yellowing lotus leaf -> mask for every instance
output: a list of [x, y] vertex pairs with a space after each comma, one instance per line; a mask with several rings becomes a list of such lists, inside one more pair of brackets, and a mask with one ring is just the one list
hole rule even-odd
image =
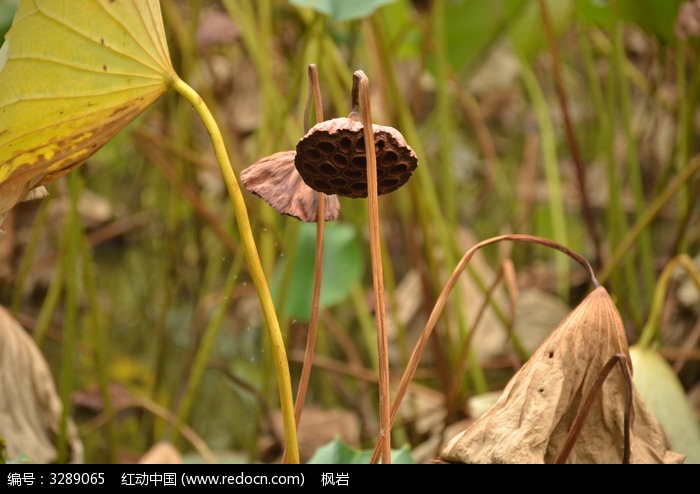
[[174, 72], [170, 62], [158, 0], [20, 0], [14, 20], [0, 51], [0, 218], [32, 189], [60, 177], [82, 163], [165, 92]]

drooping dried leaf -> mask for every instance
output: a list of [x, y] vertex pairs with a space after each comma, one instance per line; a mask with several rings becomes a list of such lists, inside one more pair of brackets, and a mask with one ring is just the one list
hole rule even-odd
[[155, 0], [141, 0], [60, 2], [53, 0], [21, 0], [12, 26], [0, 51], [0, 141], [0, 218], [32, 189], [62, 176], [87, 159], [166, 91], [168, 81], [174, 74], [167, 48], [159, 2]]
[[[5, 308], [0, 306], [0, 435], [6, 440], [9, 459], [25, 454], [33, 463], [50, 463], [57, 460], [56, 440], [58, 436], [62, 405], [56, 390], [48, 364], [34, 342], [20, 325]], [[68, 426], [68, 437], [72, 463], [81, 463], [83, 459], [83, 447], [74, 423], [69, 419]]]
[[[558, 326], [510, 381], [499, 400], [473, 425], [452, 439], [440, 456], [440, 461], [456, 463], [553, 463], [560, 452], [573, 423], [606, 363], [616, 354], [626, 355], [630, 369], [629, 349], [620, 315], [605, 289], [601, 287], [595, 290]], [[615, 368], [608, 376], [586, 419], [573, 449], [567, 458], [568, 463], [622, 463], [624, 448], [624, 420], [626, 385], [619, 368]], [[669, 450], [665, 434], [655, 417], [651, 415], [637, 390], [633, 386], [633, 406], [631, 422], [631, 463], [682, 463], [685, 457]]]
[[[303, 181], [294, 164], [295, 151], [283, 151], [261, 159], [241, 172], [241, 182], [246, 189], [264, 199], [269, 205], [282, 214], [290, 215], [306, 222], [313, 222], [317, 220], [317, 192], [311, 188]], [[327, 195], [326, 200], [326, 210], [325, 221], [335, 220], [339, 214], [340, 206], [339, 201], [336, 195]]]

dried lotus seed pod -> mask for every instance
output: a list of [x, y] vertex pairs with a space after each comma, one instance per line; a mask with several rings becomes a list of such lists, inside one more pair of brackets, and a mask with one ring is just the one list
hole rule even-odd
[[[349, 117], [328, 120], [315, 125], [296, 145], [295, 165], [304, 182], [316, 191], [354, 198], [367, 198], [367, 179], [366, 158], [363, 128], [357, 113], [351, 113]], [[373, 125], [377, 163], [378, 194], [382, 195], [396, 190], [408, 181], [417, 166], [417, 157], [398, 130], [387, 126]]]

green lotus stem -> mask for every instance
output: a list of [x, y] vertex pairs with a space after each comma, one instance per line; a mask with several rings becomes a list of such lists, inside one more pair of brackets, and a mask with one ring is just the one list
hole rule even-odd
[[[533, 70], [522, 54], [518, 52], [523, 82], [532, 103], [541, 135], [542, 143], [542, 156], [549, 199], [549, 207], [552, 235], [554, 240], [563, 245], [568, 245], [569, 232], [563, 200], [562, 186], [556, 149], [556, 141], [553, 123], [549, 115], [549, 108], [543, 92]], [[567, 258], [559, 256], [555, 258], [557, 270], [557, 292], [563, 300], [568, 300], [568, 290], [570, 269]]]
[[289, 463], [299, 463], [299, 456], [294, 414], [294, 405], [289, 367], [283, 338], [273, 302], [260, 260], [251, 227], [246, 205], [226, 151], [220, 130], [207, 106], [197, 92], [177, 76], [173, 76], [169, 85], [191, 103], [199, 115], [211, 138], [218, 164], [226, 185], [232, 204], [251, 277], [258, 295], [270, 339], [278, 382], [281, 408]]
[[614, 250], [598, 277], [601, 284], [606, 283], [611, 275], [614, 273], [617, 266], [624, 261], [625, 257], [629, 255], [630, 250], [635, 246], [637, 240], [641, 233], [659, 214], [664, 206], [675, 197], [679, 190], [692, 178], [695, 173], [700, 172], [700, 155], [696, 155], [689, 163], [681, 169], [678, 173], [647, 207], [644, 212], [628, 230], [624, 237], [617, 242]]
[[692, 260], [687, 254], [681, 254], [668, 261], [657, 282], [652, 302], [651, 310], [646, 323], [640, 334], [637, 346], [641, 348], [649, 348], [653, 342], [661, 339], [661, 333], [659, 330], [659, 321], [671, 277], [677, 266], [681, 266], [693, 282], [697, 290], [700, 291], [700, 277], [697, 272]]

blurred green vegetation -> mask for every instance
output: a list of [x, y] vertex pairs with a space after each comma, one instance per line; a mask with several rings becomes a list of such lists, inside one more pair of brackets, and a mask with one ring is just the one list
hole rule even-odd
[[[171, 55], [177, 73], [200, 93], [222, 127], [233, 166], [238, 172], [266, 155], [293, 148], [302, 135], [308, 64], [318, 65], [327, 119], [349, 114], [352, 73], [360, 68], [369, 76], [375, 122], [398, 128], [419, 157], [418, 169], [405, 187], [380, 199], [381, 231], [393, 374], [400, 377], [418, 334], [446, 280], [465, 251], [477, 241], [505, 233], [526, 233], [551, 238], [586, 256], [616, 301], [632, 344], [647, 321], [656, 284], [663, 267], [677, 254], [699, 255], [698, 188], [700, 49], [697, 35], [680, 40], [674, 30], [681, 0], [498, 0], [487, 2], [435, 0], [356, 1], [363, 11], [336, 13], [335, 19], [309, 8], [309, 2], [276, 0], [162, 1]], [[83, 434], [87, 462], [134, 461], [157, 441], [175, 438], [180, 451], [192, 453], [194, 444], [173, 430], [181, 419], [215, 452], [239, 451], [246, 461], [274, 461], [281, 452], [275, 374], [261, 315], [239, 243], [234, 217], [205, 131], [187, 102], [171, 91], [76, 171], [49, 186], [49, 198], [19, 205], [5, 224], [13, 240], [0, 273], [0, 302], [12, 308], [46, 355], [57, 376], [71, 372], [73, 389], [65, 399]], [[504, 260], [512, 259], [520, 290], [537, 287], [572, 307], [591, 289], [585, 273], [562, 254], [530, 243], [484, 250], [486, 269], [469, 271], [478, 293], [460, 285], [450, 299], [419, 372], [404, 418], [394, 429], [394, 446], [416, 448], [468, 413], [461, 407], [428, 428], [420, 423], [422, 399], [438, 405], [456, 387], [455, 403], [502, 386], [514, 369], [512, 362], [468, 348], [475, 318]], [[307, 403], [351, 410], [359, 423], [359, 447], [373, 447], [377, 434], [373, 298], [366, 201], [341, 198], [340, 217], [327, 227], [327, 250], [319, 339]], [[274, 290], [294, 380], [300, 372], [308, 324], [315, 229], [277, 214], [261, 198], [245, 193], [263, 265]], [[688, 344], [700, 304], [677, 297], [671, 286], [665, 322], [670, 329], [657, 337], [663, 348]], [[180, 415], [185, 390], [203, 339], [215, 338], [192, 409]], [[515, 323], [506, 299], [493, 298], [494, 327], [480, 327], [481, 332], [504, 330]], [[71, 247], [62, 247], [70, 223], [66, 211], [72, 202], [81, 216], [81, 228]], [[75, 310], [72, 366], [66, 370], [66, 312]], [[697, 357], [679, 375], [687, 392], [698, 383]], [[0, 32], [9, 28], [15, 1], [0, 1]], [[526, 357], [518, 340], [504, 344], [502, 355]], [[76, 280], [74, 299], [64, 289], [66, 279]], [[111, 384], [109, 399], [96, 390]]]

